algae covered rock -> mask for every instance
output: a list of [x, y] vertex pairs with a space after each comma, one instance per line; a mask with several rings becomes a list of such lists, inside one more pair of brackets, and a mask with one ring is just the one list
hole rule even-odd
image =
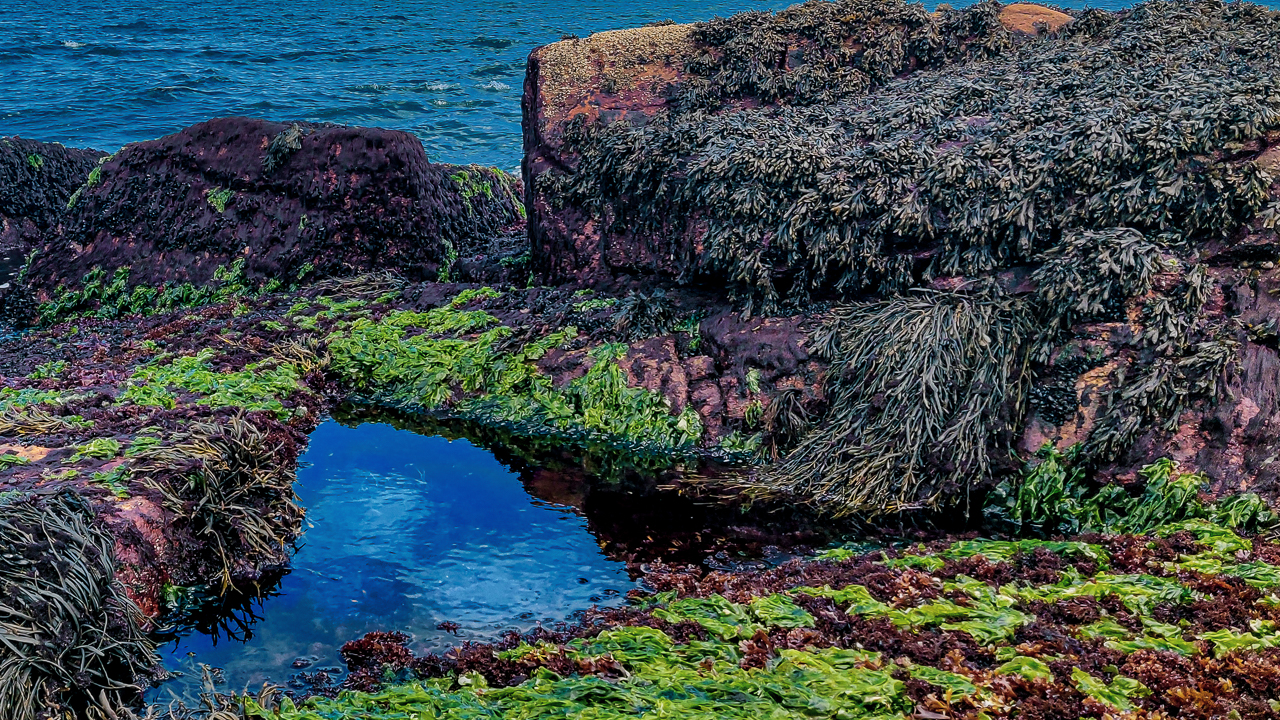
[[533, 265], [550, 279], [597, 284], [642, 277], [670, 284], [723, 287], [751, 312], [821, 315], [827, 328], [812, 338], [815, 356], [831, 364], [827, 409], [789, 455], [744, 483], [753, 493], [812, 501], [841, 512], [878, 512], [952, 501], [1015, 466], [1045, 442], [1082, 445], [1092, 468], [1123, 476], [1166, 454], [1205, 470], [1217, 491], [1254, 487], [1272, 493], [1280, 489], [1271, 467], [1280, 445], [1272, 388], [1280, 381], [1271, 298], [1280, 194], [1275, 182], [1280, 131], [1280, 14], [1257, 5], [1152, 1], [1119, 12], [1073, 11], [991, 2], [933, 13], [898, 1], [841, 0], [801, 4], [775, 14], [749, 13], [690, 26], [667, 26], [556, 43], [532, 54], [525, 98], [526, 160]]
[[[705, 241], [720, 236], [715, 210], [694, 197], [706, 193], [747, 213], [753, 209], [782, 213], [785, 209], [759, 192], [755, 185], [790, 185], [825, 169], [815, 156], [785, 146], [805, 145], [813, 127], [806, 119], [775, 117], [768, 108], [821, 105], [875, 90], [909, 75], [967, 60], [1002, 56], [1030, 32], [1060, 29], [1071, 17], [1057, 11], [1035, 5], [983, 3], [965, 10], [930, 13], [920, 5], [862, 0], [805, 3], [777, 13], [749, 12], [694, 25], [666, 25], [600, 33], [539, 48], [530, 55], [524, 96], [525, 178], [529, 193], [533, 263], [552, 279], [603, 279], [620, 273], [653, 274], [683, 281], [706, 272], [712, 245]], [[707, 173], [697, 173], [700, 155], [726, 174], [737, 174], [735, 152], [753, 146], [778, 158], [756, 157], [751, 169], [724, 188], [712, 187]], [[599, 141], [598, 130], [609, 125], [630, 149], [614, 152]], [[729, 280], [745, 279], [728, 271]]]
[[46, 143], [15, 137], [0, 138], [0, 325], [23, 327], [31, 323], [37, 314], [36, 303], [30, 291], [17, 280], [32, 249], [50, 232], [57, 228], [65, 212], [68, 199], [105, 154], [95, 150], [71, 149], [56, 143]]
[[92, 170], [72, 198], [63, 226], [44, 242], [29, 272], [33, 285], [51, 297], [61, 285], [77, 288], [87, 274], [98, 269], [108, 277], [127, 267], [126, 286], [205, 285], [214, 280], [217, 271], [239, 261], [247, 284], [255, 286], [378, 269], [394, 269], [413, 278], [445, 276], [462, 251], [499, 231], [521, 223], [517, 180], [496, 169], [430, 163], [420, 142], [410, 134], [391, 130], [225, 118], [205, 122], [160, 139], [129, 145]]
[[38, 239], [41, 233], [53, 228], [64, 213], [69, 198], [105, 154], [96, 150], [68, 148], [58, 143], [47, 143], [15, 137], [0, 138], [0, 251], [25, 250]]

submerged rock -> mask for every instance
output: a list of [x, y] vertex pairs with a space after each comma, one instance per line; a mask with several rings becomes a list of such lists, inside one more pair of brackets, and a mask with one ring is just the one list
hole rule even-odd
[[518, 181], [496, 169], [430, 163], [419, 139], [401, 131], [299, 123], [287, 124], [244, 118], [225, 118], [207, 121], [161, 139], [129, 145], [95, 168], [73, 196], [64, 222], [44, 240], [29, 273], [33, 284], [46, 298], [55, 297], [60, 286], [79, 288], [85, 275], [98, 268], [110, 279], [121, 268], [128, 268], [127, 286], [206, 285], [215, 279], [215, 272], [241, 260], [245, 280], [252, 286], [376, 270], [393, 270], [415, 278], [447, 277], [453, 262], [495, 234], [522, 223]]

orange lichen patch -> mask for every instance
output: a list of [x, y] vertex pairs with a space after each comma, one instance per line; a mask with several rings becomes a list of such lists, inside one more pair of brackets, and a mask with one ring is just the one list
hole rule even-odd
[[538, 90], [545, 117], [555, 119], [564, 118], [584, 101], [590, 88], [602, 88], [610, 94], [625, 94], [633, 90], [649, 90], [654, 84], [663, 85], [670, 83], [678, 74], [676, 69], [693, 52], [692, 25], [668, 25], [620, 30], [597, 33], [585, 38], [557, 42], [535, 51], [540, 68], [540, 86]]
[[1012, 32], [1030, 35], [1038, 34], [1037, 24], [1041, 24], [1046, 29], [1051, 32], [1057, 30], [1072, 20], [1069, 15], [1043, 6], [1027, 3], [1016, 3], [1005, 6], [998, 15], [1002, 24]]
[[28, 462], [38, 462], [44, 459], [54, 449], [37, 446], [31, 446], [11, 444], [0, 444], [0, 455], [5, 454], [9, 454], [14, 455]]

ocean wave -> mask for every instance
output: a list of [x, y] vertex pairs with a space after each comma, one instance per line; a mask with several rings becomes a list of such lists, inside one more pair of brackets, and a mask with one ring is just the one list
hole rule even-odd
[[143, 93], [143, 97], [152, 98], [171, 97], [178, 94], [186, 92], [212, 95], [221, 92], [216, 90], [205, 90], [183, 85], [176, 85], [172, 86], [161, 86], [148, 89]]
[[65, 40], [60, 43], [64, 47], [72, 49], [76, 49], [86, 47], [86, 43], [79, 42], [75, 41], [69, 41]]
[[462, 109], [471, 109], [497, 106], [499, 103], [489, 100], [474, 100], [450, 101], [439, 99], [434, 99], [430, 101], [430, 105], [437, 108]]
[[512, 88], [509, 84], [494, 80], [496, 81], [490, 81], [477, 86], [480, 89], [490, 91], [501, 92], [510, 90]]
[[441, 92], [461, 89], [461, 83], [449, 82], [432, 81], [413, 86], [413, 90], [429, 92]]
[[468, 45], [475, 47], [480, 47], [496, 49], [506, 49], [515, 45], [516, 41], [508, 38], [499, 38], [484, 36], [479, 36], [468, 42]]

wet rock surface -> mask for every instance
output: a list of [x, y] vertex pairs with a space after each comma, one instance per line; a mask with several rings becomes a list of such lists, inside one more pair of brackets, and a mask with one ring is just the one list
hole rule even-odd
[[406, 133], [379, 129], [227, 118], [202, 123], [165, 138], [126, 146], [81, 181], [61, 226], [44, 241], [30, 270], [31, 282], [47, 298], [61, 286], [80, 287], [83, 277], [96, 267], [112, 278], [119, 268], [129, 268], [128, 285], [209, 284], [216, 270], [242, 260], [245, 276], [257, 287], [271, 279], [293, 281], [393, 267], [409, 277], [447, 277], [453, 262], [505, 228], [520, 225], [518, 182], [493, 168], [431, 164], [419, 140]]

